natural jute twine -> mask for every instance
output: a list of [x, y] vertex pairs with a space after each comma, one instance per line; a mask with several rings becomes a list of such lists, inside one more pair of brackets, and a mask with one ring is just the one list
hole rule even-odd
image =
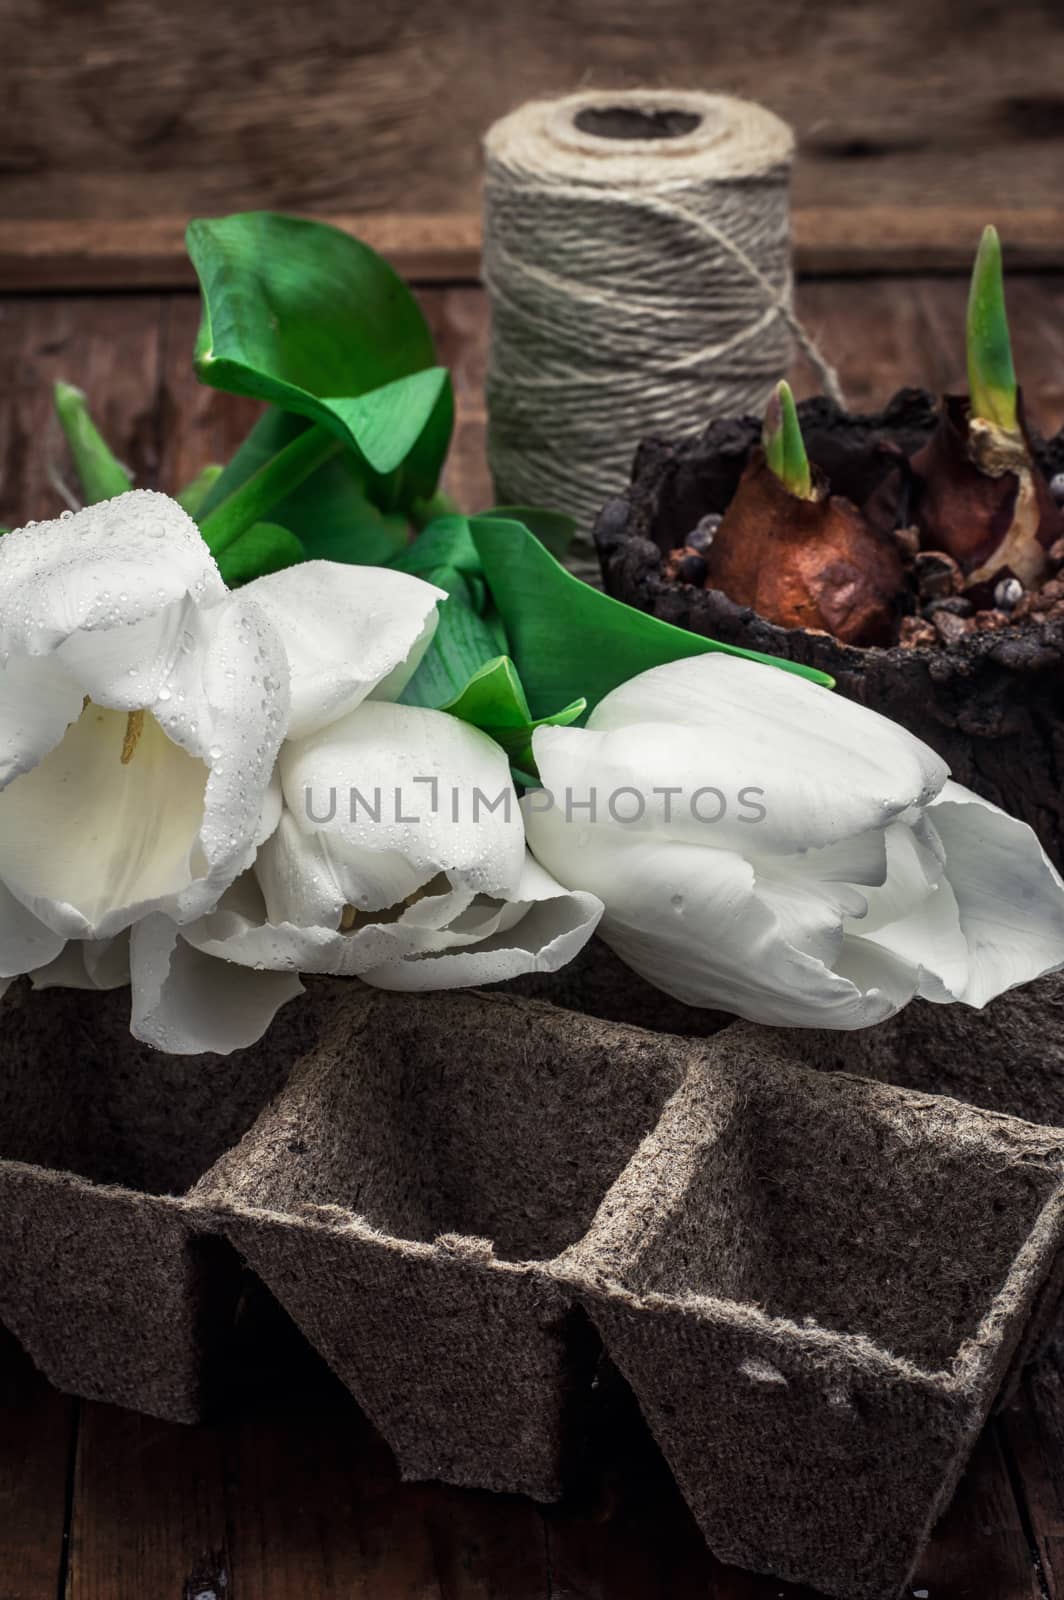
[[789, 128], [767, 109], [736, 99], [693, 91], [587, 92], [528, 104], [496, 123], [486, 135], [484, 275], [492, 299], [493, 333], [487, 385], [489, 458], [499, 503], [541, 505], [575, 514], [585, 534], [604, 501], [627, 483], [634, 447], [646, 435], [696, 432], [716, 417], [758, 412], [787, 368], [795, 339], [814, 364], [828, 393], [840, 399], [837, 378], [793, 316], [788, 194], [793, 138]]

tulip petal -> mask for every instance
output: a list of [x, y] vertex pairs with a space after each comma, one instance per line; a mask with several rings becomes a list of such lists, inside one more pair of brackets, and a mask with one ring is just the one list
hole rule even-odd
[[960, 926], [969, 950], [967, 983], [954, 997], [979, 1008], [1004, 991], [1064, 966], [1064, 885], [1031, 828], [960, 785], [949, 782], [936, 801], [930, 814], [946, 852], [946, 875], [957, 904]]
[[371, 924], [346, 934], [338, 930], [321, 926], [301, 927], [291, 923], [267, 924], [264, 910], [253, 920], [234, 905], [232, 889], [224, 897], [214, 912], [181, 930], [187, 942], [205, 955], [259, 970], [355, 977], [383, 962], [421, 952], [425, 942], [390, 925]]
[[401, 856], [418, 888], [444, 872], [453, 886], [464, 883], [470, 891], [509, 898], [521, 875], [524, 858], [524, 832], [505, 754], [487, 735], [437, 710], [367, 701], [353, 713], [306, 740], [287, 743], [281, 753], [281, 770], [286, 802], [301, 832], [320, 834], [347, 904], [371, 910], [380, 891], [360, 878], [368, 852]]
[[[864, 997], [867, 1003], [875, 995], [875, 1008], [880, 1014], [871, 1014], [863, 1021], [845, 1026], [863, 1027], [893, 1016], [909, 1004], [919, 991], [920, 970], [906, 959], [869, 941], [846, 938], [835, 966], [836, 975], [850, 982]], [[836, 1027], [837, 1023], [829, 1022], [827, 1026]]]
[[30, 972], [55, 960], [63, 950], [64, 939], [48, 927], [14, 897], [0, 881], [0, 978], [10, 978]]
[[[46, 655], [79, 631], [98, 633], [146, 622], [166, 628], [168, 608], [189, 598], [197, 605], [212, 605], [226, 594], [217, 568], [193, 521], [174, 500], [152, 491], [134, 490], [68, 516], [13, 531], [0, 540], [0, 661], [11, 655]], [[156, 655], [149, 643], [150, 631], [136, 634], [139, 652]], [[125, 667], [138, 664], [127, 657]]]
[[847, 945], [872, 943], [880, 950], [891, 952], [920, 971], [918, 992], [922, 997], [942, 1004], [960, 998], [967, 986], [969, 974], [969, 948], [961, 926], [958, 905], [949, 881], [943, 877], [910, 913], [864, 936], [859, 923], [853, 925], [854, 938]]
[[772, 881], [760, 877], [755, 870], [754, 887], [756, 898], [775, 917], [775, 931], [780, 940], [833, 969], [840, 953], [844, 937], [843, 910], [838, 894], [832, 894], [828, 886], [782, 880]]
[[247, 598], [252, 586], [218, 606], [197, 614], [183, 641], [180, 655], [152, 710], [169, 739], [209, 768], [198, 840], [201, 872], [177, 895], [157, 907], [182, 922], [203, 914], [254, 860], [257, 842], [278, 816], [274, 769], [289, 714], [289, 670], [279, 635], [261, 607]]
[[529, 855], [513, 900], [500, 917], [497, 930], [464, 950], [422, 955], [403, 961], [385, 963], [362, 974], [365, 982], [380, 988], [409, 992], [493, 984], [533, 972], [553, 973], [571, 961], [589, 941], [603, 914], [602, 902], [589, 892], [565, 890]]
[[130, 937], [127, 931], [105, 940], [82, 942], [82, 957], [87, 975], [98, 990], [105, 991], [128, 985], [131, 981], [130, 968]]
[[925, 835], [921, 836], [904, 822], [895, 822], [881, 834], [886, 849], [886, 872], [878, 885], [870, 886], [865, 890], [867, 913], [854, 923], [851, 931], [857, 936], [865, 937], [909, 917], [933, 896], [943, 874], [942, 852], [934, 849]]
[[254, 869], [263, 893], [268, 920], [275, 925], [288, 922], [300, 927], [338, 929], [346, 907], [368, 914], [394, 908], [412, 896], [437, 874], [432, 865], [415, 869], [399, 851], [365, 849], [333, 837], [326, 831], [303, 833], [291, 811], [285, 810], [276, 833], [260, 851]]
[[280, 633], [290, 665], [292, 690], [289, 738], [302, 740], [347, 715], [371, 694], [383, 699], [397, 698], [418, 666], [436, 628], [438, 602], [446, 593], [410, 574], [313, 560], [248, 584], [241, 593], [260, 605]]
[[868, 890], [884, 885], [887, 873], [887, 850], [884, 830], [872, 829], [865, 833], [816, 849], [801, 850], [792, 856], [772, 856], [770, 865], [773, 875], [785, 875], [801, 882], [811, 881], [823, 884], [859, 886]]
[[939, 835], [925, 813], [891, 824], [884, 834], [888, 866], [884, 882], [866, 892], [867, 914], [847, 922], [847, 950], [870, 940], [880, 951], [892, 952], [910, 969], [917, 968], [920, 974], [918, 993], [924, 998], [940, 1001], [952, 1000], [967, 982], [968, 948], [961, 929], [957, 903], [945, 875], [945, 850]]
[[34, 766], [60, 743], [69, 725], [77, 720], [81, 712], [84, 696], [79, 684], [55, 657], [16, 657], [0, 668], [0, 790]]
[[86, 970], [82, 952], [84, 947], [83, 941], [71, 940], [64, 944], [60, 952], [51, 962], [33, 971], [30, 975], [33, 988], [41, 991], [53, 988], [63, 988], [95, 991], [96, 987]]
[[[794, 883], [766, 878], [737, 853], [602, 829], [585, 838], [556, 810], [538, 813], [525, 801], [529, 845], [541, 863], [559, 879], [596, 894], [607, 906], [598, 933], [628, 965], [667, 993], [688, 1004], [722, 1008], [754, 1021], [780, 1025], [854, 1029], [883, 1020], [897, 1009], [906, 984], [898, 982], [898, 961], [890, 952], [858, 951], [862, 983], [834, 970], [817, 953], [842, 956], [848, 942], [841, 938], [842, 909], [825, 894], [796, 895]], [[912, 969], [906, 998], [914, 994], [919, 973]]]
[[610, 796], [623, 787], [634, 790], [646, 801], [642, 821], [625, 825], [627, 832], [668, 830], [668, 837], [764, 856], [821, 848], [884, 826], [911, 806], [925, 804], [944, 784], [949, 769], [927, 746], [890, 720], [790, 673], [724, 655], [712, 654], [656, 667], [610, 693], [593, 711], [586, 730], [547, 728], [535, 732], [533, 747], [543, 782], [560, 803], [567, 792], [585, 800], [593, 773], [600, 828], [621, 826], [609, 816]]
[[151, 715], [144, 716], [134, 750], [127, 761], [130, 723], [127, 714], [89, 704], [58, 746], [44, 760], [0, 792], [0, 877], [23, 904], [63, 937], [105, 936], [136, 914], [136, 908], [174, 898], [193, 880], [208, 768], [171, 742]]
[[[302, 873], [305, 883], [290, 894], [279, 870], [262, 871], [261, 858], [254, 874], [245, 874], [224, 896], [213, 912], [183, 930], [187, 940], [200, 950], [240, 964], [276, 970], [358, 976], [381, 964], [470, 945], [497, 932], [512, 910], [507, 902], [473, 900], [473, 892], [465, 887], [406, 905], [389, 906], [383, 913], [356, 913], [350, 926], [340, 926], [345, 908], [330, 895], [331, 875], [325, 871], [315, 883], [317, 842], [285, 829], [292, 844], [290, 867], [297, 879]], [[276, 899], [271, 912], [259, 883], [265, 876]], [[427, 920], [416, 916], [426, 903], [432, 905], [435, 914]], [[319, 923], [309, 919], [317, 902], [323, 917]], [[308, 920], [300, 922], [285, 916], [286, 908]]]
[[56, 987], [103, 991], [127, 986], [130, 982], [129, 937], [125, 933], [112, 939], [98, 941], [69, 940], [56, 960], [30, 974], [33, 987], [40, 990]]
[[567, 891], [530, 857], [526, 857], [514, 901], [468, 906], [452, 928], [424, 928], [403, 919], [393, 923], [368, 923], [343, 933], [331, 928], [265, 923], [265, 906], [249, 875], [232, 887], [214, 912], [181, 933], [201, 953], [262, 970], [357, 976], [378, 987], [416, 991], [494, 983], [529, 972], [553, 972], [573, 958], [590, 938], [601, 915], [601, 902], [588, 893]]
[[347, 901], [321, 845], [321, 835], [302, 833], [292, 813], [284, 808], [276, 831], [259, 850], [255, 866], [255, 874], [264, 898], [266, 920], [275, 924], [289, 922], [296, 926], [338, 928]]
[[280, 824], [284, 809], [283, 794], [279, 772], [275, 766], [264, 795], [258, 826], [255, 833], [255, 844], [261, 847], [272, 837]]
[[135, 926], [131, 940], [132, 1008], [131, 1031], [135, 1037], [169, 1054], [195, 1054], [208, 1052], [226, 1055], [255, 1043], [263, 1036], [280, 1007], [303, 992], [303, 986], [291, 974], [251, 970], [214, 959], [189, 945], [172, 922], [155, 914]]
[[185, 596], [164, 606], [159, 613], [128, 625], [74, 632], [57, 647], [56, 658], [76, 679], [84, 696], [103, 707], [126, 711], [152, 706], [166, 683], [195, 626], [199, 608]]
[[255, 873], [247, 873], [225, 893], [215, 910], [181, 931], [188, 942], [203, 953], [246, 966], [276, 971], [309, 972], [339, 976], [358, 976], [375, 966], [467, 940], [444, 931], [417, 927], [404, 916], [375, 921], [370, 913], [347, 931], [341, 931], [338, 918], [327, 923], [300, 925], [288, 920], [268, 921], [266, 904]]

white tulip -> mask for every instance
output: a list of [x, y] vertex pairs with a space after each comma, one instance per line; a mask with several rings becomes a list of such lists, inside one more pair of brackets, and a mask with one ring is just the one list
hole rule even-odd
[[981, 1006], [1004, 990], [1064, 965], [1064, 886], [1030, 828], [951, 781], [945, 765], [926, 745], [889, 720], [790, 673], [714, 653], [650, 670], [605, 697], [583, 728], [544, 728], [534, 735], [534, 751], [545, 789], [524, 799], [528, 843], [539, 861], [563, 883], [595, 893], [606, 906], [599, 933], [626, 963], [666, 992], [691, 1005], [717, 1007], [766, 1024], [854, 1029], [884, 1020], [916, 997]]
[[[131, 982], [134, 1035], [167, 1051], [232, 1051], [259, 1039], [280, 1006], [300, 992], [299, 971], [357, 975], [382, 987], [418, 989], [481, 983], [562, 965], [589, 939], [602, 908], [592, 895], [564, 891], [529, 856], [504, 753], [490, 739], [446, 714], [394, 705], [432, 639], [442, 591], [402, 572], [310, 562], [228, 593], [194, 523], [166, 496], [137, 492], [0, 539], [0, 993], [14, 975], [31, 971], [35, 983], [104, 989]], [[349, 820], [351, 790], [381, 795], [378, 821]], [[336, 791], [336, 816], [321, 822], [312, 797]], [[474, 811], [476, 788], [503, 809]], [[425, 796], [416, 824], [409, 808]]]
[[288, 668], [280, 637], [264, 611], [241, 595], [229, 595], [193, 521], [166, 496], [139, 490], [51, 522], [28, 526], [0, 538], [0, 977], [6, 978], [50, 964], [70, 941], [107, 942], [155, 912], [182, 923], [202, 916], [255, 857], [271, 776], [288, 717]]
[[278, 829], [260, 850], [255, 869], [233, 885], [213, 913], [181, 929], [160, 916], [145, 927], [134, 954], [134, 1032], [168, 1051], [229, 1051], [258, 1038], [278, 1006], [278, 986], [306, 972], [358, 977], [377, 987], [413, 991], [495, 983], [530, 971], [553, 972], [573, 958], [592, 935], [603, 907], [591, 893], [565, 891], [526, 851], [521, 814], [504, 751], [483, 733], [441, 712], [368, 699], [337, 721], [283, 747], [279, 764], [285, 803]]

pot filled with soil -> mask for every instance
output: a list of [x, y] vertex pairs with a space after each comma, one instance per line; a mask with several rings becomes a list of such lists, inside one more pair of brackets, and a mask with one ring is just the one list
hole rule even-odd
[[968, 327], [969, 396], [936, 397], [917, 389], [902, 389], [879, 414], [851, 415], [822, 397], [795, 406], [784, 384], [764, 418], [717, 419], [697, 438], [643, 442], [626, 492], [606, 504], [596, 523], [595, 538], [608, 594], [703, 636], [818, 667], [835, 677], [839, 692], [902, 723], [949, 761], [954, 778], [1032, 825], [1058, 867], [1064, 858], [1064, 433], [1043, 440], [1028, 420], [1012, 374], [995, 235], [988, 229], [973, 275]]

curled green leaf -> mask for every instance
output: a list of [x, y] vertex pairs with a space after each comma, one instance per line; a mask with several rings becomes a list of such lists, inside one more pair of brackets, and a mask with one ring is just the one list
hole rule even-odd
[[202, 290], [202, 320], [194, 358], [200, 380], [226, 391], [260, 398], [322, 425], [359, 456], [367, 471], [388, 482], [366, 488], [383, 510], [405, 509], [434, 495], [454, 420], [453, 395], [447, 372], [436, 365], [431, 334], [415, 298], [391, 267], [368, 247], [341, 230], [322, 223], [265, 212], [250, 212], [218, 219], [194, 220], [186, 231], [187, 246]]

